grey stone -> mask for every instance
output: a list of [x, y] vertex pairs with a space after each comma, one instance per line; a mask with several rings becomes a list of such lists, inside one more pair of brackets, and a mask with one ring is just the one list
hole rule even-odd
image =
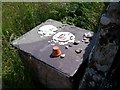
[[95, 75], [97, 74], [93, 75], [93, 80], [96, 81], [100, 81], [101, 77], [100, 79], [100, 75]]
[[[96, 43], [93, 49], [92, 55], [90, 59], [89, 58], [89, 62], [88, 67], [87, 67], [83, 78], [82, 81], [84, 81], [84, 82], [80, 84], [80, 88], [86, 87], [85, 88], [86, 90], [89, 86], [92, 90], [93, 89], [97, 87], [100, 89], [106, 88], [104, 87], [106, 86], [101, 84], [104, 83], [108, 72], [109, 72], [111, 66], [113, 62], [114, 59], [115, 61], [115, 56], [118, 50], [118, 48], [120, 44], [120, 43], [115, 43], [113, 42], [118, 42], [120, 39], [120, 30], [118, 25], [120, 25], [120, 10], [119, 6], [120, 8], [120, 3], [116, 2], [117, 3], [110, 3], [107, 10], [104, 15], [103, 14], [100, 21], [101, 25], [99, 26], [99, 30]], [[92, 61], [96, 61], [95, 67], [92, 67], [91, 65]], [[96, 82], [91, 81], [90, 82], [91, 78]], [[86, 38], [84, 39], [85, 35], [83, 38], [84, 42], [86, 39]], [[106, 87], [109, 88], [110, 88], [110, 86]], [[111, 42], [111, 38], [113, 39]], [[116, 36], [116, 38], [113, 37]], [[103, 26], [106, 25], [108, 26]], [[109, 35], [111, 36], [108, 36]]]
[[99, 71], [103, 71], [104, 72], [108, 70], [108, 66], [106, 65], [101, 66], [100, 64], [96, 64], [96, 66]]
[[87, 68], [86, 70], [86, 74], [89, 74], [89, 76], [92, 76], [97, 72], [95, 71], [91, 68]]
[[[84, 60], [87, 60], [89, 53], [90, 53], [89, 50], [91, 50], [93, 45], [94, 45], [94, 41], [95, 39], [93, 37], [93, 42], [91, 46], [89, 48], [87, 52], [87, 49], [85, 53], [84, 52], [80, 54], [76, 54], [74, 50], [78, 47], [78, 48], [82, 48], [84, 51], [87, 47], [88, 49], [88, 46], [83, 44], [83, 42], [81, 46], [80, 44], [75, 46], [71, 48], [69, 46], [70, 50], [68, 49], [65, 50], [65, 46], [67, 46], [68, 45], [62, 46], [64, 45], [59, 45], [61, 52], [67, 54], [65, 55], [60, 55], [65, 58], [57, 57], [53, 58], [51, 55], [52, 51], [52, 46], [50, 45], [55, 45], [55, 42], [51, 41], [51, 42], [48, 46], [48, 41], [50, 40], [52, 36], [46, 36], [41, 39], [39, 34], [37, 32], [40, 26], [47, 25], [51, 24], [55, 26], [56, 27], [60, 26], [61, 24], [53, 20], [53, 22], [49, 21], [50, 22], [42, 23], [41, 25], [37, 26], [32, 30], [30, 32], [26, 33], [24, 37], [23, 36], [17, 39], [18, 43], [15, 47], [20, 49], [22, 51], [21, 53], [25, 58], [25, 60], [28, 60], [28, 66], [30, 65], [31, 68], [37, 72], [38, 80], [40, 80], [43, 84], [47, 85], [48, 88], [68, 88], [72, 89], [74, 86], [74, 82], [72, 82], [80, 79], [73, 77], [75, 76], [79, 77], [79, 73], [77, 76], [77, 72], [78, 72], [82, 69], [80, 68], [79, 68]], [[78, 40], [81, 40], [82, 37], [85, 32], [90, 32], [86, 30], [82, 30], [81, 28], [76, 27], [75, 29], [71, 29], [70, 26], [71, 25], [68, 25], [62, 29], [58, 30], [58, 32], [65, 31], [69, 32], [73, 32], [76, 37], [74, 37]], [[30, 55], [31, 55], [36, 58], [29, 59]], [[24, 39], [19, 39], [21, 38], [26, 38]], [[84, 72], [80, 73], [83, 74], [84, 74]], [[47, 78], [46, 76], [47, 74]], [[59, 82], [56, 82], [57, 81]]]
[[54, 44], [56, 43], [51, 43], [52, 46], [56, 45]]
[[102, 16], [100, 20], [100, 23], [104, 25], [108, 25], [111, 21], [110, 18], [103, 16]]

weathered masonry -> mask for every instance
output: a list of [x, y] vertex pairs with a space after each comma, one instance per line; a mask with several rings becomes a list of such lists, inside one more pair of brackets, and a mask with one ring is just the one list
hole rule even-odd
[[[87, 65], [87, 60], [91, 51], [92, 48], [96, 40], [95, 39], [95, 35], [93, 32], [83, 29], [76, 27], [71, 25], [63, 24], [60, 22], [50, 19], [37, 26], [30, 31], [25, 34], [12, 42], [12, 45], [20, 50], [20, 52], [24, 58], [22, 61], [28, 66], [31, 68], [31, 72], [35, 72], [33, 73], [38, 77], [39, 81], [49, 88], [69, 88], [73, 89], [78, 88], [79, 82], [83, 75], [86, 67]], [[59, 48], [59, 52], [57, 51]]]
[[107, 89], [105, 88], [111, 89], [120, 88], [119, 84], [120, 82], [120, 48], [120, 2], [113, 2], [115, 3], [110, 3], [106, 11], [102, 16], [100, 20], [100, 28], [98, 32], [99, 34], [97, 36], [97, 43], [96, 43], [94, 48], [91, 53], [91, 58], [89, 59], [89, 63], [83, 78], [80, 84], [79, 89], [83, 89], [81, 88], [88, 89], [86, 88], [95, 89]]

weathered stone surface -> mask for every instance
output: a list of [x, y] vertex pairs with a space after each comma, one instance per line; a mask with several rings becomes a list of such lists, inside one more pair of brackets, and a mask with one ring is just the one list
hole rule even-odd
[[93, 68], [87, 68], [86, 71], [86, 73], [90, 76], [94, 75], [96, 72], [96, 70], [95, 72]]
[[100, 89], [104, 87], [104, 88], [108, 88], [111, 87], [111, 86], [107, 84], [106, 86], [102, 85], [103, 82], [105, 82], [107, 75], [114, 60], [116, 54], [118, 50], [120, 43], [120, 7], [120, 2], [116, 3], [110, 3], [107, 9], [107, 11], [106, 13], [102, 15], [100, 22], [101, 23], [100, 28], [98, 32], [97, 41], [94, 47], [94, 48], [91, 53], [89, 59], [89, 63], [83, 78], [80, 84], [79, 89], [84, 88], [98, 88]]
[[102, 15], [100, 22], [100, 23], [104, 25], [108, 25], [111, 21], [110, 18], [103, 16]]
[[96, 64], [97, 71], [98, 70], [104, 72], [108, 70], [109, 66], [108, 68], [108, 65], [103, 65], [103, 66], [99, 64]]
[[89, 85], [92, 87], [96, 86], [95, 85], [95, 83], [96, 82], [93, 81], [89, 82]]
[[96, 75], [92, 75], [94, 76], [92, 77], [95, 82], [96, 80], [96, 82], [101, 80], [101, 77], [100, 76], [95, 74]]

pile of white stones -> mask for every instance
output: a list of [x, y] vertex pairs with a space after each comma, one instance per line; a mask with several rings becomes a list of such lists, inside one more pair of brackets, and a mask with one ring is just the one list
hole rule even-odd
[[85, 33], [83, 36], [82, 42], [89, 43], [91, 38], [93, 35], [93, 33], [91, 32], [87, 32], [89, 33]]

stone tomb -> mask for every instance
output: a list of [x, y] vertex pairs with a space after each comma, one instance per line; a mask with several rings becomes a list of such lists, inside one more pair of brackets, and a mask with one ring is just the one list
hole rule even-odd
[[[86, 68], [85, 65], [87, 65], [87, 61], [90, 52], [95, 42], [95, 36], [93, 32], [83, 29], [76, 27], [72, 25], [63, 24], [60, 22], [50, 19], [48, 19], [48, 20], [41, 24], [37, 26], [30, 31], [25, 34], [12, 42], [12, 45], [18, 49], [22, 55], [22, 57], [25, 58], [21, 60], [28, 66], [31, 68], [31, 72], [35, 72], [34, 73], [38, 78], [39, 81], [49, 88], [69, 88], [74, 89], [78, 87], [80, 80], [81, 79], [85, 69]], [[61, 51], [61, 55], [57, 57], [53, 57], [52, 54], [52, 50], [54, 46], [58, 46], [59, 47]], [[85, 61], [86, 63], [86, 64], [83, 64]]]

